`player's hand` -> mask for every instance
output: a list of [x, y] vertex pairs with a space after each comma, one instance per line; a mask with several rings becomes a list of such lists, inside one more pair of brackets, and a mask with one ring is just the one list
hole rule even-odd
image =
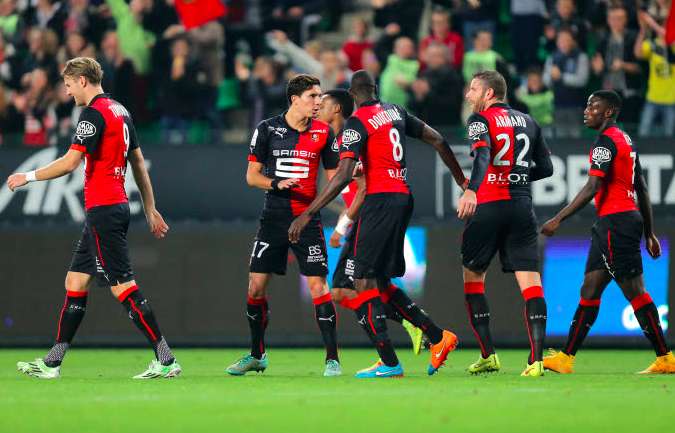
[[459, 201], [457, 212], [460, 219], [470, 218], [476, 211], [477, 203], [476, 193], [472, 190], [467, 189], [462, 196]]
[[297, 217], [293, 220], [288, 231], [289, 239], [290, 243], [298, 243], [301, 233], [310, 221], [312, 216], [304, 212]]
[[146, 211], [146, 217], [151, 233], [158, 239], [164, 238], [169, 230], [169, 226], [164, 220], [161, 214], [154, 208]]
[[560, 226], [560, 222], [557, 218], [553, 218], [549, 220], [542, 226], [541, 231], [541, 233], [545, 235], [546, 236], [553, 236], [559, 227]]
[[661, 247], [657, 237], [652, 233], [646, 237], [646, 244], [647, 250], [650, 256], [655, 259], [661, 256]]
[[363, 166], [361, 162], [359, 161], [355, 164], [352, 177], [355, 178], [359, 177], [363, 175]]
[[15, 191], [18, 188], [23, 186], [27, 184], [26, 175], [25, 173], [16, 173], [8, 176], [7, 183], [8, 187], [11, 191]]
[[278, 185], [278, 189], [280, 190], [284, 190], [294, 188], [298, 186], [299, 186], [300, 179], [294, 178], [290, 179], [285, 179], [279, 182]]
[[330, 239], [329, 240], [329, 245], [334, 248], [338, 248], [342, 246], [341, 239], [342, 239], [342, 235], [338, 232], [334, 230], [331, 235]]

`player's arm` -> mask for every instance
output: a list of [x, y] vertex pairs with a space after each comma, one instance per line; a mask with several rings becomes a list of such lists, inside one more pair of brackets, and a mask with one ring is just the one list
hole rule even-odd
[[468, 120], [468, 136], [471, 143], [471, 152], [474, 158], [470, 178], [466, 189], [459, 201], [457, 212], [460, 219], [468, 218], [474, 214], [477, 206], [477, 192], [487, 173], [490, 161], [490, 152], [491, 142], [487, 120], [482, 116], [478, 114], [473, 114]]
[[128, 154], [128, 158], [132, 171], [133, 176], [140, 193], [143, 204], [144, 211], [151, 233], [158, 239], [165, 237], [170, 228], [156, 208], [154, 192], [151, 181], [144, 158], [140, 147], [132, 145]]
[[270, 178], [264, 174], [265, 165], [268, 156], [269, 140], [268, 130], [266, 122], [262, 121], [258, 125], [254, 131], [249, 146], [248, 165], [246, 175], [246, 181], [249, 186], [265, 190], [282, 190], [290, 188], [296, 185], [300, 179], [286, 179]]
[[425, 143], [429, 144], [434, 148], [450, 171], [455, 181], [462, 189], [466, 189], [466, 178], [453, 152], [445, 138], [435, 129], [431, 127], [415, 116], [410, 114], [405, 110], [401, 109], [406, 115], [406, 135], [419, 139]]
[[530, 181], [535, 181], [553, 176], [553, 167], [551, 159], [551, 153], [541, 133], [541, 128], [537, 127], [537, 137], [535, 141], [532, 158], [533, 166], [530, 171]]
[[653, 213], [651, 202], [645, 178], [644, 177], [640, 163], [639, 158], [636, 159], [635, 176], [635, 190], [637, 197], [637, 201], [640, 213], [642, 215], [647, 249], [651, 257], [656, 258], [661, 255], [661, 249], [659, 241], [654, 232]]
[[366, 185], [365, 176], [361, 175], [361, 176], [354, 177], [357, 185], [357, 191], [352, 202], [350, 206], [346, 211], [346, 215], [353, 221], [356, 217], [362, 205], [365, 200], [366, 194]]

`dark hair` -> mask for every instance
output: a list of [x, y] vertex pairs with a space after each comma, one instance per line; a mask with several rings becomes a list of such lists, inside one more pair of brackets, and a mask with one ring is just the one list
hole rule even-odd
[[473, 79], [478, 79], [482, 81], [484, 85], [488, 88], [493, 89], [494, 95], [497, 99], [503, 100], [506, 96], [507, 92], [507, 85], [505, 80], [502, 74], [496, 71], [492, 70], [487, 70], [485, 71], [478, 72], [473, 75]]
[[332, 99], [341, 107], [341, 111], [342, 115], [345, 119], [351, 116], [354, 110], [354, 101], [352, 97], [347, 90], [343, 89], [334, 89], [326, 92], [324, 94]]
[[312, 89], [313, 86], [320, 86], [320, 80], [316, 77], [311, 75], [305, 74], [301, 74], [294, 77], [289, 80], [287, 85], [286, 92], [288, 104], [291, 105], [291, 96], [300, 96], [306, 91]]
[[542, 75], [542, 69], [540, 66], [536, 65], [532, 65], [527, 68], [526, 73], [528, 75], [533, 74]]
[[622, 107], [622, 100], [618, 93], [612, 90], [599, 90], [592, 93], [590, 97], [599, 99], [605, 102], [609, 108], [614, 110], [613, 116], [615, 119], [618, 115]]
[[377, 86], [374, 79], [370, 73], [362, 69], [355, 72], [352, 76], [350, 86], [350, 90], [353, 95], [357, 95], [361, 97], [368, 97], [373, 95], [377, 90]]

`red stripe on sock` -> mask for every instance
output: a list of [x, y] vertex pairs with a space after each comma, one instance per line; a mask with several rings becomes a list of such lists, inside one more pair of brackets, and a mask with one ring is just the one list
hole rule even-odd
[[650, 311], [647, 315], [649, 319], [650, 323], [652, 327], [652, 332], [656, 339], [660, 349], [661, 354], [664, 354], [668, 352], [664, 341], [660, 338], [661, 334], [659, 331], [659, 326], [658, 319], [654, 318]]
[[249, 296], [247, 298], [247, 303], [251, 305], [256, 305], [261, 306], [265, 304], [266, 303], [266, 299], [265, 297], [261, 298], [253, 298]]
[[68, 297], [77, 298], [86, 297], [88, 296], [88, 292], [86, 291], [71, 291], [67, 290], [66, 293]]
[[646, 292], [642, 294], [633, 298], [630, 302], [634, 310], [635, 311], [636, 311], [645, 306], [653, 302], [652, 298], [648, 292]]
[[469, 322], [472, 330], [477, 340], [481, 351], [481, 355], [484, 359], [488, 357], [490, 355], [487, 352], [480, 336], [473, 324], [472, 320], [473, 316], [473, 312], [469, 302], [465, 302], [465, 305], [467, 309], [467, 311], [469, 315]]
[[60, 313], [59, 320], [57, 326], [57, 334], [56, 341], [60, 343], [61, 324], [63, 316], [64, 313], [68, 302], [67, 295]]
[[370, 325], [374, 335], [377, 335], [372, 319], [372, 304], [368, 304], [368, 321]]
[[118, 297], [119, 302], [124, 302], [129, 295], [130, 295], [138, 289], [137, 285], [133, 285], [127, 289], [122, 292]]
[[372, 299], [376, 298], [380, 296], [379, 289], [370, 289], [360, 293], [357, 297], [352, 300], [353, 309], [357, 309], [366, 302]]
[[575, 330], [575, 331], [567, 347], [566, 352], [567, 354], [571, 354], [573, 346], [577, 338], [580, 331], [582, 325], [585, 312], [586, 311], [582, 310], [576, 323]]
[[316, 298], [312, 298], [314, 299], [312, 300], [314, 305], [319, 305], [327, 302], [331, 302], [332, 300], [331, 294], [329, 293], [327, 293], [323, 295]]
[[590, 307], [599, 307], [600, 305], [601, 300], [599, 299], [587, 299], [581, 298], [579, 302], [580, 307], [581, 306]]
[[129, 299], [131, 307], [139, 316], [141, 322], [148, 332], [153, 340], [153, 341], [157, 341], [157, 337], [147, 323], [139, 309], [137, 308], [135, 303], [133, 299]]
[[464, 293], [467, 294], [484, 294], [485, 292], [485, 287], [484, 282], [480, 281], [481, 282], [465, 282], [464, 285]]
[[523, 298], [527, 301], [534, 298], [544, 298], [543, 289], [541, 286], [531, 286], [523, 291], [522, 294]]
[[534, 358], [535, 354], [534, 345], [527, 315], [527, 310], [525, 307], [523, 310], [528, 337], [531, 351], [529, 361], [530, 365], [534, 362]]

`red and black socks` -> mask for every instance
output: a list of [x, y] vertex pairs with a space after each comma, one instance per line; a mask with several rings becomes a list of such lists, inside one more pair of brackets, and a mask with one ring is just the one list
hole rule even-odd
[[490, 333], [490, 313], [484, 288], [484, 282], [464, 282], [465, 304], [469, 317], [471, 326], [480, 348], [482, 358], [486, 358], [495, 352]]
[[54, 345], [47, 354], [44, 359], [45, 364], [50, 367], [55, 367], [60, 365], [71, 342], [86, 312], [87, 292], [66, 291], [66, 297], [59, 317], [56, 341]]
[[255, 299], [248, 296], [246, 314], [248, 321], [251, 334], [251, 355], [257, 359], [261, 359], [265, 352], [264, 339], [264, 334], [268, 324], [268, 315], [269, 317], [268, 304], [266, 298], [259, 298]]
[[147, 299], [142, 294], [136, 285], [127, 289], [117, 298], [127, 311], [131, 320], [147, 339], [152, 346], [158, 361], [163, 365], [170, 365], [175, 359], [165, 340], [162, 335], [152, 310]]
[[358, 322], [368, 335], [375, 346], [380, 358], [385, 365], [392, 367], [398, 365], [399, 362], [391, 342], [387, 334], [386, 315], [379, 291], [378, 289], [369, 289], [359, 294], [354, 303]]
[[572, 321], [569, 332], [567, 341], [563, 350], [563, 352], [569, 355], [575, 356], [596, 320], [599, 312], [600, 303], [600, 299], [596, 299], [592, 300], [581, 298], [579, 304]]
[[543, 290], [541, 286], [531, 286], [523, 291], [522, 294], [525, 300], [525, 318], [531, 352], [528, 361], [531, 364], [536, 361], [543, 361], [543, 347], [545, 338], [547, 314], [547, 309], [545, 300], [543, 296]]
[[644, 334], [652, 345], [657, 356], [662, 356], [668, 353], [669, 349], [664, 337], [661, 325], [658, 311], [649, 293], [646, 292], [637, 296], [630, 300], [632, 306], [636, 317], [641, 327]]
[[392, 284], [382, 290], [382, 297], [385, 303], [390, 305], [406, 320], [422, 330], [432, 344], [438, 344], [442, 339], [442, 329], [437, 326], [429, 317], [426, 313], [419, 308], [407, 295], [403, 290]]
[[337, 323], [337, 314], [330, 293], [313, 299], [317, 324], [322, 336], [326, 350], [326, 360], [334, 360], [339, 361], [338, 352], [336, 331]]

